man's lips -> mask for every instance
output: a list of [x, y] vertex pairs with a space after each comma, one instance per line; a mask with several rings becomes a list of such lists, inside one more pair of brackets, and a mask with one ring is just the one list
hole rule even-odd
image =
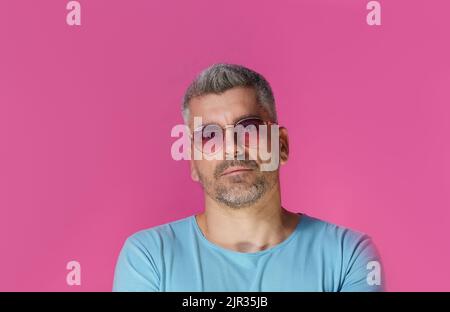
[[252, 171], [253, 169], [246, 167], [235, 166], [227, 169], [221, 174], [221, 176], [228, 175], [232, 175], [239, 174], [243, 172]]

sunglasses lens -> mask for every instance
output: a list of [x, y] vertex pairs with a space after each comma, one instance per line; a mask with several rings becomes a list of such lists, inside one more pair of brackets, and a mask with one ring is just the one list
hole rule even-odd
[[242, 126], [244, 129], [244, 143], [246, 147], [254, 146], [256, 144], [258, 139], [259, 127], [264, 124], [264, 121], [258, 118], [249, 118], [244, 120], [243, 120], [238, 123], [237, 126]]
[[208, 127], [204, 127], [202, 133], [202, 142], [204, 146], [207, 142], [208, 142], [216, 137], [217, 133], [211, 126], [206, 126]]
[[222, 128], [218, 125], [211, 124], [213, 125], [207, 125], [199, 129], [194, 131], [195, 143], [196, 148], [201, 151], [207, 154], [214, 153], [220, 149], [220, 145], [222, 142], [223, 138], [217, 138], [222, 132]]

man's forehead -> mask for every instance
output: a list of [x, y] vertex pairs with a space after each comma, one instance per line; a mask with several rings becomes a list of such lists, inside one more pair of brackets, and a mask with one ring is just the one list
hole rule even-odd
[[190, 102], [190, 122], [192, 123], [194, 117], [201, 117], [203, 124], [211, 123], [226, 124], [233, 123], [242, 116], [257, 115], [260, 111], [260, 107], [258, 104], [255, 91], [250, 88], [234, 88], [219, 94], [209, 94], [199, 97], [193, 98]]

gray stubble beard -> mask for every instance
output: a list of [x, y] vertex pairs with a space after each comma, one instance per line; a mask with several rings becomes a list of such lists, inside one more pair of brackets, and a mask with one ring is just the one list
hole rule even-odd
[[[243, 187], [244, 180], [241, 176], [230, 177], [228, 178], [231, 184], [231, 187], [220, 182], [216, 185], [211, 180], [206, 178], [198, 172], [200, 181], [205, 192], [212, 198], [219, 203], [223, 204], [228, 207], [235, 209], [245, 208], [253, 205], [271, 188], [275, 185], [276, 177], [266, 177], [262, 175], [258, 175], [250, 187]], [[216, 173], [214, 176], [214, 181], [219, 181], [220, 175]]]

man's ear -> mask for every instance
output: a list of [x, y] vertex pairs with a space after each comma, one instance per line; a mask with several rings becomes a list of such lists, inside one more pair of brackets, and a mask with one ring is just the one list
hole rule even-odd
[[287, 128], [283, 127], [279, 127], [280, 148], [280, 162], [281, 164], [285, 164], [287, 162], [289, 155], [289, 141]]
[[192, 160], [190, 160], [190, 165], [191, 177], [193, 181], [197, 182], [199, 181], [199, 177], [196, 167], [195, 169], [194, 161]]

